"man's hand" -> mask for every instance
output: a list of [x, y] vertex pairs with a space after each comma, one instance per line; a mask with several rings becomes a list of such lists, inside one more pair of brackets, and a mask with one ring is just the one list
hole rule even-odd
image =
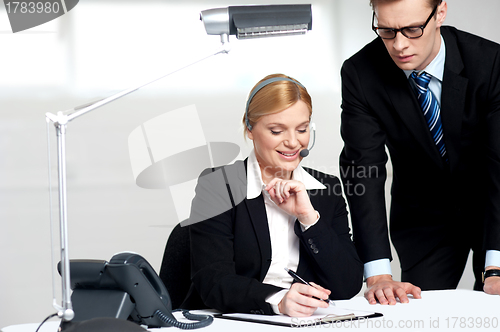
[[[500, 295], [500, 277], [498, 276], [493, 276], [486, 278], [485, 281], [483, 288], [484, 292], [488, 294], [495, 295]], [[496, 269], [500, 269], [499, 267], [492, 266], [488, 266], [485, 270]]]
[[377, 304], [377, 299], [381, 305], [395, 305], [398, 297], [401, 303], [407, 303], [409, 302], [407, 294], [412, 294], [414, 298], [419, 299], [421, 298], [421, 289], [413, 284], [405, 282], [398, 282], [393, 280], [391, 275], [378, 275], [367, 278], [366, 282], [367, 286], [367, 290], [365, 291], [364, 295], [370, 304]]

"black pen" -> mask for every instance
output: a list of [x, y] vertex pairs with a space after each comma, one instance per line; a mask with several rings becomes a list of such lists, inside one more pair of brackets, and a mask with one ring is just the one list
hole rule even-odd
[[[313, 285], [306, 281], [298, 275], [293, 271], [285, 267], [285, 271], [297, 282], [299, 282], [315, 288]], [[319, 299], [321, 300], [334, 306], [335, 306], [335, 303], [332, 301], [328, 299]]]

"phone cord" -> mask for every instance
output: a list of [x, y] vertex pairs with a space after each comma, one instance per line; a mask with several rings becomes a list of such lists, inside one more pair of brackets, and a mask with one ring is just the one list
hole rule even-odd
[[[198, 322], [191, 323], [181, 322], [177, 321], [175, 318], [173, 319], [167, 316], [159, 310], [156, 310], [154, 314], [163, 322], [168, 325], [171, 326], [182, 329], [196, 329], [205, 327], [210, 325], [213, 321], [213, 316], [209, 315], [200, 315], [192, 314], [187, 310], [181, 310], [184, 317], [190, 320], [197, 320]], [[177, 309], [173, 312], [178, 311]]]

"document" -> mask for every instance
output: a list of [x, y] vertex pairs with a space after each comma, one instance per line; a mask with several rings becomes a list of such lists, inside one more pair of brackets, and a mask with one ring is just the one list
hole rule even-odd
[[333, 323], [342, 320], [353, 320], [379, 317], [384, 316], [380, 313], [347, 309], [331, 305], [327, 308], [318, 308], [312, 316], [306, 317], [291, 317], [284, 315], [267, 315], [245, 314], [235, 313], [214, 315], [214, 317], [219, 318], [259, 323], [282, 326], [295, 327], [300, 327]]

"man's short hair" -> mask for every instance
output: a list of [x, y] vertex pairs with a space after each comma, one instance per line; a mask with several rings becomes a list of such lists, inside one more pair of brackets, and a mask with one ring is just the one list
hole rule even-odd
[[[374, 11], [377, 6], [377, 5], [381, 3], [385, 3], [397, 1], [402, 1], [400, 0], [370, 0], [370, 4], [372, 7]], [[431, 8], [433, 8], [441, 4], [442, 0], [427, 0]]]

